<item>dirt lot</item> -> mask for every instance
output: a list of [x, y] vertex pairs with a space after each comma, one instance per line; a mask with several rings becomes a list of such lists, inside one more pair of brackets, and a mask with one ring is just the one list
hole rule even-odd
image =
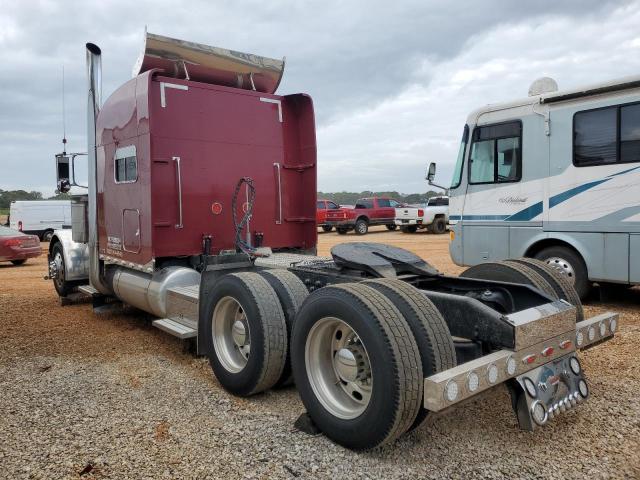
[[[207, 363], [184, 351], [181, 342], [150, 326], [150, 319], [131, 309], [115, 315], [93, 315], [89, 303], [61, 307], [51, 284], [43, 280], [47, 261], [43, 256], [20, 267], [0, 264], [0, 478], [209, 478], [232, 477], [263, 478], [472, 478], [476, 477], [515, 478], [640, 478], [640, 374], [636, 365], [640, 340], [640, 292], [636, 289], [626, 291], [613, 305], [594, 302], [587, 309], [588, 315], [607, 310], [621, 311], [620, 332], [614, 340], [580, 356], [590, 381], [592, 397], [586, 404], [533, 433], [519, 432], [505, 388], [497, 388], [382, 450], [357, 455], [321, 437], [310, 437], [291, 428], [303, 408], [294, 388], [271, 392], [248, 399], [233, 398], [220, 388]], [[414, 251], [448, 274], [461, 271], [449, 260], [446, 236], [377, 231], [363, 238], [351, 234], [344, 237], [333, 233], [320, 235], [320, 254], [327, 254], [330, 246], [338, 242], [366, 240], [397, 245]]]

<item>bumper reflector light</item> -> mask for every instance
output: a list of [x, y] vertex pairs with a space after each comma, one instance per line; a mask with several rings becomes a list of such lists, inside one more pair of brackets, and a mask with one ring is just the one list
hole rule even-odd
[[594, 340], [595, 338], [595, 329], [592, 325], [590, 328], [589, 326], [587, 337], [588, 335], [588, 339], [590, 342]]
[[601, 322], [599, 325], [599, 332], [601, 337], [604, 337], [606, 334], [606, 326], [604, 322]]
[[565, 349], [570, 348], [572, 344], [571, 340], [565, 340], [561, 342], [560, 342], [559, 346], [561, 349]]
[[534, 363], [537, 357], [533, 354], [526, 356], [522, 359], [522, 360], [524, 364], [530, 364]]
[[578, 347], [582, 346], [582, 345], [584, 341], [584, 335], [582, 331], [578, 331], [576, 335], [576, 343]]
[[458, 385], [454, 380], [450, 380], [446, 385], [445, 390], [445, 398], [450, 402], [454, 402], [457, 398], [459, 393], [459, 389]]
[[536, 387], [534, 383], [530, 378], [526, 377], [524, 379], [524, 385], [527, 392], [532, 398], [536, 398], [537, 396], [537, 391]]
[[610, 322], [610, 332], [613, 333], [616, 331], [617, 326], [617, 322], [615, 318], [612, 318]]
[[489, 384], [493, 384], [497, 381], [498, 377], [498, 369], [496, 365], [495, 364], [491, 364], [487, 369], [487, 377]]
[[467, 379], [467, 387], [470, 392], [474, 392], [478, 389], [479, 385], [479, 376], [473, 371], [468, 374]]
[[506, 363], [506, 370], [508, 375], [511, 376], [515, 374], [516, 373], [517, 365], [516, 361], [513, 357], [509, 357]]
[[580, 374], [581, 368], [579, 361], [576, 357], [571, 357], [569, 361], [569, 365], [572, 372], [576, 375]]
[[578, 386], [579, 392], [581, 397], [585, 399], [588, 397], [589, 391], [588, 386], [585, 380], [581, 379], [578, 384]]
[[552, 347], [547, 347], [543, 349], [541, 353], [543, 356], [547, 357], [553, 354], [554, 350], [554, 348]]
[[543, 426], [547, 422], [548, 418], [548, 413], [546, 408], [541, 401], [537, 400], [532, 404], [531, 409], [532, 416], [537, 425]]

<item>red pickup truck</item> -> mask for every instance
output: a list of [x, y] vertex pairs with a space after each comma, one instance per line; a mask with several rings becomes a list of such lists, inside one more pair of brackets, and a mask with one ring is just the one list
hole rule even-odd
[[328, 210], [336, 210], [340, 208], [337, 204], [329, 200], [319, 199], [317, 202], [317, 207], [316, 218], [317, 226], [322, 228], [326, 232], [330, 232], [333, 227], [326, 224], [326, 218]]
[[328, 226], [335, 227], [339, 234], [345, 234], [350, 230], [354, 230], [356, 234], [363, 235], [367, 233], [369, 226], [381, 225], [385, 225], [388, 230], [394, 230], [398, 227], [395, 224], [395, 208], [404, 206], [394, 199], [379, 197], [372, 197], [358, 200], [353, 208], [343, 208], [327, 211], [325, 223]]

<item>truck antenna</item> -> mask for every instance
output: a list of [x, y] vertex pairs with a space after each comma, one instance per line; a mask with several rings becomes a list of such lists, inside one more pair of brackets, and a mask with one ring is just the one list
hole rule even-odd
[[66, 145], [67, 141], [66, 136], [66, 122], [65, 99], [65, 78], [64, 63], [62, 66], [62, 111], [63, 133], [63, 137], [62, 141], [63, 147], [63, 155], [66, 155]]

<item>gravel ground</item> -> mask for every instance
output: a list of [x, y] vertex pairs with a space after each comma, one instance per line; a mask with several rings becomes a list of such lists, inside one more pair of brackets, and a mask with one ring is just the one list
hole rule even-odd
[[[181, 342], [152, 327], [148, 318], [133, 310], [111, 315], [94, 315], [88, 303], [61, 307], [50, 283], [42, 280], [46, 265], [45, 256], [18, 267], [0, 264], [0, 477], [5, 478], [344, 478], [578, 478], [640, 478], [640, 375], [635, 364], [640, 337], [640, 290], [631, 288], [612, 304], [592, 303], [587, 309], [589, 316], [607, 310], [621, 311], [620, 332], [613, 341], [580, 355], [591, 384], [591, 400], [534, 433], [519, 432], [506, 389], [499, 387], [385, 448], [362, 454], [353, 453], [320, 436], [312, 437], [293, 429], [293, 422], [304, 409], [294, 388], [274, 391], [247, 399], [231, 397], [218, 385], [207, 362], [186, 352]], [[378, 241], [407, 247], [432, 260], [439, 269], [453, 274], [460, 270], [449, 262], [446, 236], [381, 232], [366, 236], [367, 241]], [[363, 239], [353, 235], [339, 236], [333, 233], [320, 235], [320, 253], [326, 253], [333, 243]]]

